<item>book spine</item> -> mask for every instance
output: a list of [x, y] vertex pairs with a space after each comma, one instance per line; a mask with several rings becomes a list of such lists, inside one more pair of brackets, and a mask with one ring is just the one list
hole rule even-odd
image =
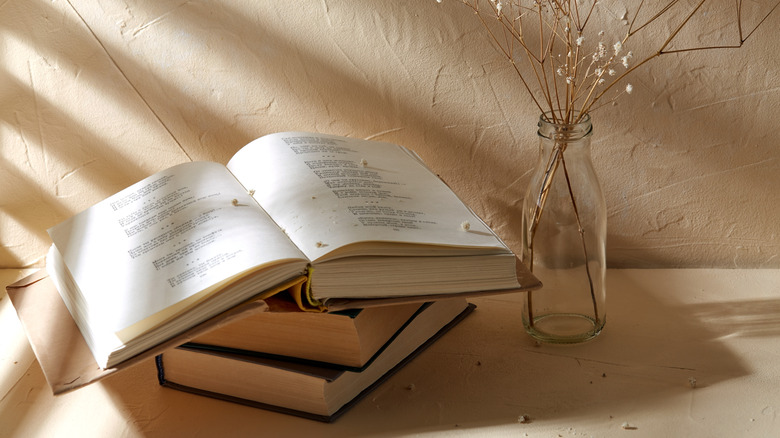
[[163, 358], [162, 354], [155, 356], [155, 365], [156, 363], [158, 381], [161, 386], [165, 386], [166, 382], [163, 364]]

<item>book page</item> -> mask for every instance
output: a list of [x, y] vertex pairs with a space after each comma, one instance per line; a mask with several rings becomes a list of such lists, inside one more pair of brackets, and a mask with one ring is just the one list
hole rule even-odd
[[153, 175], [106, 199], [48, 231], [83, 296], [83, 306], [91, 325], [117, 332], [190, 297], [247, 271], [289, 259], [305, 260], [303, 255], [258, 206], [224, 166], [216, 163], [194, 162], [179, 165]]
[[266, 136], [247, 145], [230, 160], [227, 167], [248, 189], [252, 189], [258, 202], [313, 262], [346, 255], [342, 250], [347, 246], [359, 248], [363, 254], [386, 255], [420, 255], [421, 246], [438, 246], [453, 254], [457, 251], [510, 252], [505, 246], [479, 218], [459, 200], [455, 194], [410, 151], [398, 145], [319, 134], [297, 133], [283, 133]]

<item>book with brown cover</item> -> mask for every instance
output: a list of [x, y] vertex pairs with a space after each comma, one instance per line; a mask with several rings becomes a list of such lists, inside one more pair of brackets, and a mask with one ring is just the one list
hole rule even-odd
[[461, 298], [437, 301], [427, 304], [362, 371], [350, 371], [235, 353], [210, 351], [181, 347], [170, 350], [157, 357], [158, 377], [162, 386], [228, 401], [327, 422], [333, 421], [469, 314], [476, 307]]
[[207, 332], [193, 339], [187, 346], [218, 351], [247, 352], [272, 358], [307, 361], [348, 369], [356, 370], [365, 366], [419, 310], [423, 304], [412, 303], [348, 310], [326, 313], [301, 311], [297, 304], [284, 293], [265, 299], [269, 311], [254, 314]]

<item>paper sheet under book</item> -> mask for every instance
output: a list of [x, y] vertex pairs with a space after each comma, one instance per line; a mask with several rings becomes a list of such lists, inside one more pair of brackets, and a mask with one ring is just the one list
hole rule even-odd
[[97, 364], [93, 356], [55, 287], [45, 270], [40, 270], [6, 288], [48, 383], [55, 395], [70, 391], [97, 381], [141, 362], [151, 360], [155, 356], [169, 349], [185, 343], [201, 334], [242, 317], [267, 310], [267, 305], [262, 301], [249, 302], [221, 314], [113, 368], [101, 369]]

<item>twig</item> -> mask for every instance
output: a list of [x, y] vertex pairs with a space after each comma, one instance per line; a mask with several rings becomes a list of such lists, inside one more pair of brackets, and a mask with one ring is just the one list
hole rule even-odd
[[589, 256], [586, 243], [585, 232], [582, 226], [580, 216], [578, 210], [575, 196], [573, 191], [564, 156], [562, 154], [561, 159], [562, 165], [573, 209], [576, 220], [584, 254], [584, 264], [593, 306], [595, 324], [598, 326], [599, 320], [600, 321], [598, 308], [589, 261]]
[[[476, 14], [493, 43], [508, 60], [520, 79], [523, 87], [542, 113], [550, 112], [553, 123], [576, 123], [582, 115], [602, 106], [595, 104], [640, 66], [662, 55], [706, 50], [741, 48], [780, 6], [780, 0], [776, 2], [751, 30], [746, 33], [743, 24], [743, 0], [735, 0], [736, 10], [735, 18], [739, 40], [739, 44], [721, 44], [675, 49], [669, 47], [683, 29], [689, 26], [703, 6], [712, 0], [697, 0], [687, 12], [679, 10], [684, 4], [678, 0], [667, 0], [643, 22], [639, 22], [641, 12], [649, 9], [646, 0], [639, 0], [625, 35], [619, 41], [625, 46], [635, 35], [664, 18], [673, 19], [678, 16], [684, 17], [664, 38], [658, 49], [614, 78], [607, 81], [603, 73], [620, 61], [615, 53], [598, 65], [602, 73], [591, 77], [589, 68], [582, 74], [581, 67], [587, 54], [572, 35], [572, 26], [576, 31], [576, 39], [584, 36], [588, 25], [595, 14], [595, 6], [599, 0], [592, 0], [585, 11], [580, 1], [572, 0], [459, 0]], [[525, 27], [536, 22], [539, 47], [532, 49], [525, 38]], [[501, 30], [500, 38], [487, 18], [488, 14], [492, 16]], [[557, 47], [566, 55], [566, 64], [553, 56]], [[535, 19], [527, 21], [525, 15], [532, 11]], [[524, 53], [525, 61], [516, 58], [517, 51]], [[535, 81], [541, 96], [537, 96], [532, 87]], [[565, 69], [562, 79], [556, 74], [558, 69]], [[563, 43], [560, 47], [555, 42], [559, 40]], [[483, 2], [488, 8], [479, 8]], [[575, 107], [579, 110], [575, 117]]]

